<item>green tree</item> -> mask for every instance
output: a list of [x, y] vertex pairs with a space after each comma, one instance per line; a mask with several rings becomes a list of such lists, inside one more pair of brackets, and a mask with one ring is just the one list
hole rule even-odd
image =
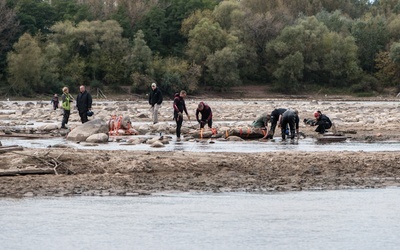
[[32, 36], [27, 33], [25, 33], [18, 41], [13, 47], [13, 51], [8, 53], [8, 58], [9, 82], [11, 87], [15, 93], [26, 96], [33, 94], [36, 91], [41, 91], [43, 86], [41, 79], [41, 70], [43, 63], [43, 57], [42, 52], [36, 40]]
[[206, 61], [207, 71], [207, 77], [210, 84], [212, 86], [218, 90], [226, 90], [234, 86], [242, 84], [238, 68], [238, 63], [239, 55], [234, 51], [228, 47], [226, 47], [221, 50], [217, 51], [213, 54], [208, 56]]
[[20, 23], [22, 33], [28, 32], [32, 35], [36, 34], [40, 31], [41, 33], [46, 34], [50, 32], [49, 29], [57, 20], [57, 16], [54, 9], [48, 2], [40, 0], [19, 0], [15, 8], [17, 12], [18, 19]]
[[279, 84], [276, 89], [286, 94], [292, 94], [297, 92], [301, 87], [301, 83], [303, 78], [304, 64], [304, 59], [302, 53], [297, 51], [293, 54], [291, 54], [279, 61], [279, 65], [273, 74]]
[[389, 33], [386, 28], [386, 24], [383, 17], [377, 16], [379, 17], [372, 17], [365, 20], [358, 20], [353, 24], [352, 31], [352, 35], [355, 37], [358, 48], [358, 57], [360, 61], [360, 64], [363, 70], [369, 73], [374, 73], [375, 67], [375, 56], [381, 51], [385, 50], [385, 47], [389, 40]]
[[19, 25], [17, 19], [15, 11], [6, 4], [6, 1], [0, 1], [0, 81], [2, 81], [6, 70], [7, 64], [7, 54], [11, 49], [14, 42], [18, 40], [17, 34], [18, 34]]
[[[48, 39], [58, 45], [61, 51], [59, 56], [63, 59], [59, 66], [61, 73], [61, 79], [71, 79], [76, 80], [78, 84], [95, 82], [93, 83], [101, 82], [109, 86], [115, 87], [119, 85], [130, 81], [130, 73], [127, 69], [126, 60], [123, 59], [126, 57], [126, 51], [129, 51], [129, 44], [127, 39], [122, 38], [122, 29], [117, 22], [113, 20], [103, 22], [99, 21], [90, 22], [86, 21], [79, 23], [76, 27], [69, 21], [57, 24], [52, 27], [53, 34]], [[85, 67], [79, 71], [79, 67]]]
[[[285, 28], [280, 35], [273, 41], [267, 45], [267, 52], [270, 59], [273, 59], [266, 66], [278, 81], [278, 85], [285, 86], [287, 79], [291, 79], [294, 85], [294, 87], [298, 88], [307, 83], [329, 86], [342, 87], [348, 86], [359, 77], [361, 72], [357, 62], [357, 47], [354, 40], [351, 36], [344, 37], [335, 32], [330, 32], [324, 24], [320, 22], [314, 17], [310, 17], [299, 20], [297, 25]], [[301, 64], [295, 65], [290, 61], [294, 59], [297, 64], [301, 58], [303, 60]], [[299, 69], [303, 69], [302, 74], [297, 73]], [[292, 80], [297, 77], [297, 83]]]

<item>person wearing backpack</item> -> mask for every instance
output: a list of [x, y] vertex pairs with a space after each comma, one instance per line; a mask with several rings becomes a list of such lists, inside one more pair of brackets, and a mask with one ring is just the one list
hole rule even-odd
[[63, 117], [61, 127], [62, 129], [66, 129], [68, 128], [64, 125], [68, 124], [69, 116], [70, 116], [71, 104], [74, 100], [74, 99], [69, 93], [69, 88], [67, 87], [65, 87], [62, 89], [63, 93], [61, 99], [61, 106], [63, 110]]

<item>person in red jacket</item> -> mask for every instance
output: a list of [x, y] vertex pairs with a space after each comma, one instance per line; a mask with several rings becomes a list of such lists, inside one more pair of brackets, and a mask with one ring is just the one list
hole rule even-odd
[[[200, 125], [200, 129], [204, 128], [205, 124], [208, 124], [208, 128], [212, 128], [212, 111], [208, 104], [203, 103], [205, 102], [201, 102], [198, 104], [198, 108], [196, 110], [196, 119], [199, 123]], [[201, 119], [199, 118], [199, 114], [201, 114]]]

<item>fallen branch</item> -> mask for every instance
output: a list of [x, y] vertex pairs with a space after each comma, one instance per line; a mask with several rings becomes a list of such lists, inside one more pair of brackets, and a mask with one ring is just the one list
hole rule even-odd
[[1, 170], [0, 172], [0, 176], [7, 176], [26, 175], [32, 175], [39, 174], [37, 175], [50, 174], [55, 174], [55, 172], [53, 169], [49, 168], [27, 168], [25, 169], [17, 169]]
[[7, 146], [3, 147], [4, 146], [0, 147], [0, 154], [6, 153], [7, 152], [18, 151], [22, 151], [23, 149], [23, 147], [21, 146]]

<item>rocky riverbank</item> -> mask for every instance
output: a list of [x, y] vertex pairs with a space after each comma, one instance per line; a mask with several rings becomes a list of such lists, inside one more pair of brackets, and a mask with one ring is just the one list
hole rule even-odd
[[[39, 168], [53, 168], [57, 174], [22, 174], [11, 176], [0, 176], [0, 196], [89, 195], [132, 195], [149, 194], [157, 192], [193, 191], [206, 192], [243, 191], [250, 192], [320, 190], [350, 188], [380, 188], [388, 186], [399, 186], [400, 170], [400, 157], [398, 152], [309, 152], [229, 153], [167, 152], [156, 152], [115, 150], [111, 151], [81, 150], [70, 148], [29, 149], [0, 153], [0, 170]], [[400, 109], [397, 100], [348, 101], [340, 100], [314, 100], [310, 99], [296, 100], [260, 99], [236, 100], [217, 99], [202, 100], [189, 98], [186, 103], [193, 121], [195, 109], [199, 101], [206, 101], [213, 109], [215, 126], [219, 128], [226, 127], [246, 127], [263, 112], [270, 112], [275, 108], [290, 108], [299, 110], [300, 119], [312, 117], [313, 110], [320, 110], [333, 120], [338, 130], [348, 135], [351, 140], [366, 141], [389, 140], [399, 140]], [[0, 126], [4, 133], [15, 133], [15, 129], [35, 134], [62, 136], [67, 132], [60, 129], [61, 119], [60, 111], [52, 111], [50, 104], [38, 101], [18, 102], [0, 102]], [[111, 101], [94, 100], [95, 118], [107, 120], [112, 114], [130, 116], [135, 129], [142, 133], [155, 134], [159, 133], [174, 134], [174, 124], [172, 120], [172, 100], [166, 99], [160, 111], [160, 123], [153, 125], [150, 118], [149, 105], [144, 100]], [[316, 136], [314, 128], [301, 123], [300, 130], [309, 137]], [[78, 114], [73, 111], [69, 125], [71, 129], [80, 125]], [[192, 122], [186, 121], [184, 125], [184, 133], [197, 126]]]

